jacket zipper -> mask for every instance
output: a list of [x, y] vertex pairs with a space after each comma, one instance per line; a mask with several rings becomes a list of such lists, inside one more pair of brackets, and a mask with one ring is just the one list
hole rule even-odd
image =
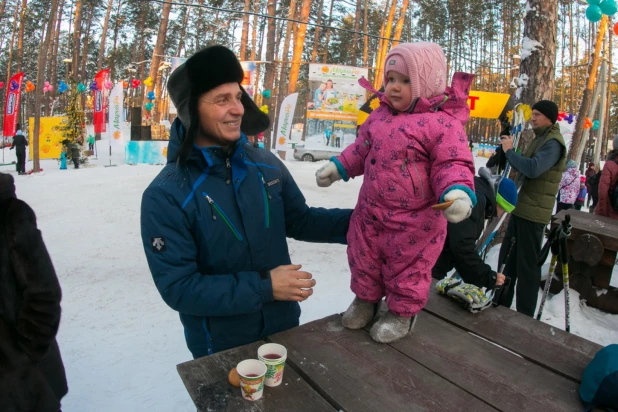
[[206, 317], [204, 317], [202, 323], [203, 328], [206, 334], [207, 344], [207, 354], [212, 356], [213, 352], [212, 341], [212, 337], [209, 331], [209, 319]]
[[264, 202], [264, 212], [265, 214], [264, 219], [266, 228], [269, 228], [270, 224], [270, 213], [269, 200], [272, 199], [272, 198], [269, 192], [268, 192], [266, 183], [264, 177], [262, 173], [258, 173], [262, 183], [262, 191]]
[[[417, 176], [420, 182], [421, 198], [424, 199], [424, 195], [423, 182], [421, 177], [417, 169], [416, 164], [417, 163], [412, 161], [411, 163], [412, 163], [415, 173]], [[402, 172], [404, 172], [407, 167], [407, 166], [409, 159], [406, 157], [404, 160], [404, 162], [401, 167]], [[414, 192], [416, 193], [417, 190], [412, 175], [410, 175]]]
[[215, 212], [222, 218], [227, 225], [232, 231], [234, 233], [238, 240], [242, 241], [243, 237], [220, 207], [216, 204], [212, 198], [204, 192], [202, 194], [210, 205], [213, 220], [217, 219]]
[[227, 170], [226, 184], [231, 184], [232, 178], [232, 171], [231, 166], [230, 159], [231, 158], [227, 157], [225, 163], [226, 161], [226, 172]]

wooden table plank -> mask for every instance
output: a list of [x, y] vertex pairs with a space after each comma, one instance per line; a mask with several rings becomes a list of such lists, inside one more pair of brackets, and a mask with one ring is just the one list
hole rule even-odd
[[588, 233], [594, 234], [599, 237], [605, 249], [614, 251], [618, 251], [618, 220], [581, 211], [571, 209], [561, 211], [552, 217], [552, 227], [562, 222], [566, 214], [569, 214], [571, 218], [570, 222], [572, 226], [571, 236], [568, 238], [573, 240], [583, 234]]
[[288, 362], [292, 362], [295, 368], [302, 371], [303, 377], [332, 404], [341, 409], [354, 412], [377, 411], [495, 411], [492, 407], [447, 381], [388, 345], [375, 343], [365, 330], [350, 331], [343, 328], [340, 315], [335, 315], [271, 336], [269, 340], [284, 345], [288, 351]]
[[282, 385], [274, 388], [265, 387], [263, 397], [257, 401], [248, 401], [243, 399], [239, 389], [230, 385], [227, 380], [229, 370], [245, 359], [257, 359], [257, 348], [265, 342], [261, 341], [177, 365], [178, 372], [192, 399], [199, 411], [265, 411], [272, 412], [304, 411], [308, 412], [319, 411], [327, 411], [331, 412], [336, 410], [316, 392], [286, 363]]
[[435, 279], [432, 285], [429, 300], [424, 310], [446, 321], [513, 351], [528, 360], [543, 366], [564, 376], [578, 383], [580, 382], [585, 368], [601, 346], [580, 337], [531, 318], [505, 307], [490, 308], [475, 314], [468, 312], [452, 299], [441, 295], [435, 290]]
[[520, 412], [547, 411], [565, 412], [572, 411], [582, 411], [584, 407], [579, 396], [579, 384], [528, 361], [504, 349], [452, 325], [428, 313], [421, 313], [410, 338], [391, 344], [392, 347], [463, 389], [473, 394], [502, 411]]

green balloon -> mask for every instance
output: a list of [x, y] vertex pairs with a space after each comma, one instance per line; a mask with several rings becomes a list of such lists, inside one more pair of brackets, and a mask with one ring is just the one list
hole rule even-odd
[[586, 10], [586, 16], [590, 22], [598, 22], [602, 17], [603, 13], [600, 7], [596, 5], [590, 5]]
[[596, 5], [598, 6], [601, 2], [603, 0], [589, 0], [587, 1], [589, 5]]
[[615, 1], [613, 0], [603, 0], [599, 6], [603, 14], [610, 16], [613, 16], [618, 10], [618, 6], [617, 6]]

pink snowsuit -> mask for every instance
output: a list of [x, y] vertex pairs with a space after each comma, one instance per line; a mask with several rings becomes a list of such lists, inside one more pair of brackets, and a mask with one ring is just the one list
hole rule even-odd
[[[362, 300], [378, 302], [385, 296], [390, 312], [400, 316], [412, 316], [419, 312], [426, 304], [432, 279], [431, 271], [442, 250], [446, 234], [446, 221], [441, 211], [432, 211], [431, 206], [439, 202], [449, 189], [461, 189], [469, 195], [474, 206], [476, 199], [473, 180], [474, 164], [464, 127], [469, 117], [468, 96], [473, 74], [455, 73], [451, 88], [447, 87], [444, 94], [430, 99], [419, 97], [411, 113], [398, 113], [390, 106], [384, 94], [380, 93], [380, 106], [372, 112], [360, 129], [355, 143], [345, 149], [337, 159], [347, 173], [347, 178], [364, 175], [357, 205], [352, 215], [347, 236], [349, 264], [352, 276], [351, 289]], [[373, 90], [365, 78], [358, 82], [367, 89]]]

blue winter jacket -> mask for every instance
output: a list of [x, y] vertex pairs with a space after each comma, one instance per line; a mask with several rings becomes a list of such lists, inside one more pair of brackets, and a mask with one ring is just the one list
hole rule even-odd
[[229, 157], [218, 147], [199, 148], [195, 146], [187, 162], [179, 164], [175, 161], [185, 129], [178, 120], [173, 123], [168, 151], [168, 163], [143, 194], [141, 210], [141, 234], [147, 259], [155, 284], [165, 302], [180, 314], [188, 347], [195, 358], [256, 341], [299, 324], [300, 308], [298, 302], [274, 301], [268, 270], [291, 263], [286, 237], [313, 242], [344, 243], [352, 210], [310, 208], [291, 175], [281, 161], [268, 151], [251, 146], [244, 136], [237, 142]]

